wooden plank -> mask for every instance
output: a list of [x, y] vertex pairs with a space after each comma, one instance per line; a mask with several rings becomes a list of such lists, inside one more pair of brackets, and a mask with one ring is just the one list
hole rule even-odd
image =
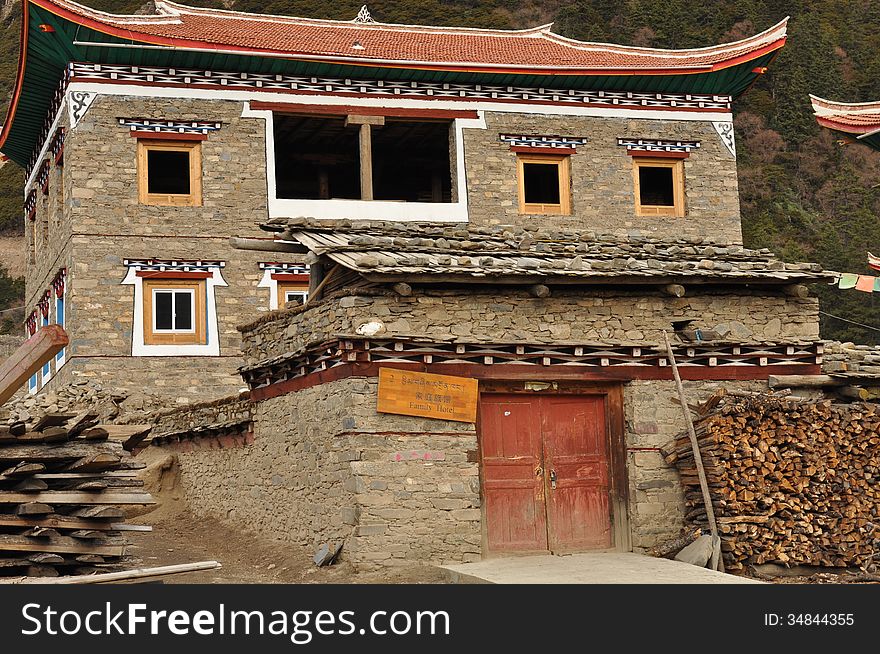
[[68, 424], [68, 435], [70, 439], [74, 438], [84, 430], [94, 426], [98, 423], [99, 414], [89, 411], [85, 411], [75, 416]]
[[424, 417], [464, 422], [475, 422], [478, 396], [478, 383], [476, 379], [407, 371], [383, 367], [379, 371], [379, 383], [377, 412]]
[[0, 580], [0, 584], [91, 584], [114, 583], [131, 580], [152, 578], [215, 569], [222, 567], [218, 561], [204, 561], [201, 562], [122, 571], [81, 576], [67, 576], [55, 578], [17, 578], [6, 580]]
[[0, 504], [5, 504], [29, 502], [42, 502], [56, 504], [96, 505], [121, 504], [154, 504], [155, 500], [150, 494], [141, 493], [101, 492], [96, 493], [73, 491], [45, 491], [29, 493], [0, 492]]
[[36, 476], [36, 473], [40, 473], [46, 469], [45, 465], [37, 463], [29, 463], [23, 462], [0, 473], [0, 477], [11, 478], [16, 478], [25, 477], [33, 475]]
[[42, 542], [22, 536], [0, 534], [0, 551], [26, 552], [96, 554], [107, 556], [123, 556], [125, 552], [125, 546], [120, 544], [94, 544], [67, 537], [57, 537], [48, 542]]
[[124, 452], [117, 443], [90, 443], [73, 441], [54, 446], [36, 445], [14, 445], [0, 448], [0, 462], [14, 464], [24, 461], [31, 462], [56, 462], [62, 460], [74, 460], [101, 453], [106, 453], [118, 456]]
[[48, 325], [41, 328], [9, 356], [0, 367], [0, 406], [8, 401], [27, 381], [34, 374], [69, 343], [68, 335], [60, 325]]
[[771, 389], [782, 388], [819, 388], [845, 385], [845, 380], [837, 379], [829, 375], [821, 375], [770, 375], [768, 378], [768, 384]]
[[74, 510], [69, 515], [73, 517], [92, 519], [110, 519], [117, 520], [125, 518], [125, 512], [117, 506], [96, 505], [94, 506], [89, 506]]
[[101, 471], [114, 468], [120, 463], [121, 457], [113, 453], [99, 453], [83, 457], [65, 467], [65, 470], [73, 472], [88, 472]]
[[59, 515], [38, 516], [27, 518], [23, 518], [2, 513], [0, 517], [0, 526], [9, 527], [26, 528], [36, 526], [59, 529], [71, 529], [76, 530], [80, 529], [114, 531], [152, 531], [152, 526], [131, 525], [100, 520], [79, 518]]
[[45, 428], [63, 426], [72, 418], [76, 417], [76, 414], [68, 413], [49, 413], [42, 415], [32, 429], [34, 431], [41, 431]]
[[[137, 474], [130, 471], [122, 470], [118, 471], [88, 472], [80, 472], [41, 473], [33, 474], [35, 478], [50, 480], [54, 479], [65, 480], [79, 480], [113, 478], [138, 479]], [[41, 469], [46, 469], [42, 465]]]

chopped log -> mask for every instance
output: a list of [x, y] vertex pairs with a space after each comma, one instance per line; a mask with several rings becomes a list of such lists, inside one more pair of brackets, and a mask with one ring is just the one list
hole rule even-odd
[[10, 424], [8, 428], [9, 432], [13, 436], [19, 436], [27, 432], [27, 427], [26, 422], [22, 421], [17, 421]]
[[83, 554], [75, 557], [75, 560], [80, 563], [89, 564], [100, 564], [105, 562], [105, 558], [102, 556], [94, 554]]
[[11, 492], [0, 492], [0, 504], [8, 504], [24, 502], [49, 502], [53, 504], [66, 504], [87, 505], [98, 504], [102, 505], [109, 504], [154, 504], [155, 500], [151, 495], [144, 493], [103, 492], [98, 493], [71, 491], [47, 491], [31, 493], [17, 493]]
[[107, 440], [110, 434], [110, 432], [108, 428], [101, 426], [96, 426], [83, 430], [79, 436], [79, 438], [89, 441], [100, 441]]
[[122, 458], [116, 454], [112, 453], [98, 453], [85, 456], [70, 464], [65, 467], [65, 471], [76, 472], [91, 472], [107, 470], [117, 467]]
[[59, 536], [61, 534], [56, 530], [51, 528], [41, 527], [35, 527], [21, 534], [29, 537], [48, 538]]
[[27, 559], [30, 562], [40, 564], [62, 564], [66, 561], [62, 556], [52, 553], [44, 553], [39, 553], [28, 556]]
[[786, 296], [804, 299], [809, 297], [809, 290], [807, 286], [802, 284], [791, 284], [782, 287], [783, 292]]
[[70, 537], [79, 539], [90, 540], [102, 538], [106, 536], [105, 534], [100, 531], [96, 530], [78, 530], [70, 533]]

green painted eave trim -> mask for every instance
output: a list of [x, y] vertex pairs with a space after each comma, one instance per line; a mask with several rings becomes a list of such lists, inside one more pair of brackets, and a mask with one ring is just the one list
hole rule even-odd
[[[0, 150], [14, 162], [25, 167], [36, 146], [52, 99], [70, 62], [184, 68], [217, 71], [404, 81], [440, 82], [565, 89], [725, 95], [736, 97], [745, 92], [758, 76], [753, 70], [768, 66], [776, 51], [724, 69], [701, 73], [661, 75], [566, 75], [443, 71], [398, 67], [366, 66], [308, 61], [268, 56], [232, 54], [151, 46], [122, 39], [83, 27], [29, 4], [26, 62], [20, 95], [7, 139]], [[55, 32], [43, 32], [39, 24], [51, 25]], [[110, 47], [100, 44], [119, 44], [132, 47]], [[91, 42], [95, 45], [73, 45]]]

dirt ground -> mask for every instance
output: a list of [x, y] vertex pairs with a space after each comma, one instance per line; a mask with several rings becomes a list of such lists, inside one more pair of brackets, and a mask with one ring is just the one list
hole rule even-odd
[[166, 577], [164, 583], [218, 584], [319, 583], [359, 584], [364, 583], [445, 583], [446, 579], [440, 570], [431, 566], [414, 566], [375, 572], [356, 572], [349, 563], [342, 562], [319, 568], [312, 561], [313, 552], [303, 548], [266, 540], [252, 534], [233, 529], [214, 519], [196, 517], [184, 511], [170, 515], [165, 510], [151, 520], [151, 513], [132, 519], [128, 522], [153, 525], [153, 532], [127, 532], [131, 544], [128, 551], [137, 567], [150, 567], [211, 560], [219, 561], [223, 567], [219, 569]]

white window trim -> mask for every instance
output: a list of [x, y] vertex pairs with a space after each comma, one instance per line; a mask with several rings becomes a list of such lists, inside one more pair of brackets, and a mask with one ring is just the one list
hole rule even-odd
[[[51, 379], [53, 377], [52, 364], [54, 357], [53, 357], [40, 368], [40, 379], [38, 384], [39, 388], [43, 388]], [[41, 319], [40, 326], [43, 327], [48, 326], [51, 322], [51, 310], [50, 315], [43, 317], [41, 314]]]
[[[283, 272], [284, 271], [268, 267], [263, 269], [263, 275], [257, 286], [259, 288], [265, 288], [269, 289], [269, 310], [275, 310], [279, 309], [278, 296], [278, 280], [272, 278], [273, 273]], [[303, 296], [305, 301], [308, 297], [308, 291], [301, 291]]]
[[266, 155], [269, 217], [307, 216], [318, 219], [346, 219], [402, 221], [468, 222], [468, 205], [463, 136], [463, 128], [487, 129], [482, 111], [478, 119], [453, 119], [455, 154], [455, 172], [457, 201], [449, 203], [381, 201], [373, 200], [307, 200], [281, 199], [276, 197], [276, 184], [274, 130], [274, 113], [268, 110], [251, 110], [249, 102], [242, 113], [242, 117], [261, 118], [265, 120], [266, 136]]
[[[195, 327], [198, 317], [196, 313], [195, 290], [191, 289], [168, 288], [154, 287], [152, 290], [152, 328], [154, 333], [169, 334], [192, 334], [196, 331]], [[175, 326], [170, 329], [162, 329], [157, 327], [156, 293], [172, 293], [172, 322]], [[175, 296], [179, 293], [185, 293], [189, 295], [190, 301], [190, 316], [191, 328], [187, 329], [178, 329], [176, 326], [176, 300]]]
[[121, 284], [134, 286], [133, 324], [132, 329], [132, 356], [220, 356], [219, 332], [214, 288], [228, 286], [222, 276], [220, 267], [210, 266], [211, 277], [206, 278], [206, 296], [205, 300], [206, 320], [206, 344], [145, 344], [143, 327], [144, 313], [143, 277], [137, 277], [137, 266], [129, 266], [126, 275]]
[[[62, 322], [58, 323], [62, 328], [66, 330], [66, 322], [68, 307], [63, 294], [59, 299], [53, 288], [53, 295], [55, 295], [54, 307], [56, 322], [59, 314], [58, 309], [58, 305], [59, 301], [64, 302], [64, 310]], [[58, 353], [54, 359], [55, 361], [56, 374], [61, 367], [66, 363], [66, 355], [67, 347], [63, 347]]]
[[308, 291], [291, 291], [289, 290], [284, 292], [285, 294], [285, 303], [292, 301], [288, 298], [291, 296], [302, 298], [304, 304], [308, 297]]

